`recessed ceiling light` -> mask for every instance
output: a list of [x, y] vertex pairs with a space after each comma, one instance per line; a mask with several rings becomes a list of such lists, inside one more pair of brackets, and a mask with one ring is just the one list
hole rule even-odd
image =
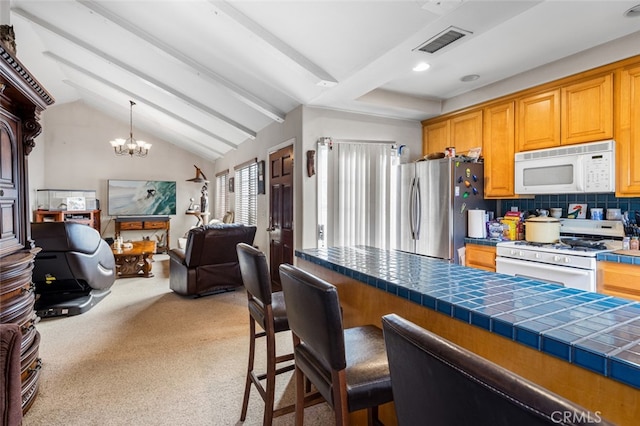
[[640, 4], [637, 5], [627, 10], [624, 14], [624, 16], [629, 17], [639, 17], [640, 15]]
[[420, 72], [425, 71], [430, 68], [430, 65], [428, 63], [422, 62], [418, 64], [413, 68], [413, 71]]
[[460, 81], [465, 82], [471, 82], [476, 80], [479, 79], [480, 76], [476, 74], [469, 74], [471, 75], [466, 75], [460, 78]]

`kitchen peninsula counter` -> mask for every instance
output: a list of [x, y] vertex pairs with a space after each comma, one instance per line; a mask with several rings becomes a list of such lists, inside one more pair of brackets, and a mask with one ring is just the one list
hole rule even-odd
[[380, 324], [382, 315], [394, 312], [571, 400], [621, 425], [635, 424], [640, 416], [640, 303], [624, 299], [562, 287], [525, 278], [498, 274], [399, 251], [358, 246], [300, 250], [296, 251], [298, 266], [336, 285], [339, 291], [346, 327], [368, 323]]

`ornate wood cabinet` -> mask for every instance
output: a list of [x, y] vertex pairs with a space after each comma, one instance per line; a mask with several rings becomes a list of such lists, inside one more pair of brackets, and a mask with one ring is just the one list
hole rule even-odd
[[34, 140], [41, 132], [39, 121], [40, 113], [55, 101], [20, 62], [0, 44], [0, 323], [19, 323], [22, 332], [21, 355], [22, 406], [25, 413], [32, 404], [37, 393], [41, 362], [38, 355], [40, 336], [35, 326], [38, 319], [34, 309], [34, 286], [32, 282], [33, 260], [38, 251], [30, 236], [30, 217], [28, 197], [28, 155], [35, 146]]

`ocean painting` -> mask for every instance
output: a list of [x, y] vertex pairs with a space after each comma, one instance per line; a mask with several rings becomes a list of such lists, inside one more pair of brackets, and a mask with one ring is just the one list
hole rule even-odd
[[138, 216], [161, 215], [176, 215], [176, 181], [149, 181], [127, 180], [108, 180], [108, 214], [112, 216]]

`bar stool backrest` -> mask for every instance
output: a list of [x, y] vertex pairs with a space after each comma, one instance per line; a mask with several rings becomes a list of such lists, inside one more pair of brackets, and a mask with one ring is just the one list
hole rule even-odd
[[395, 314], [382, 316], [382, 323], [388, 358], [397, 417], [400, 425], [420, 424], [427, 418], [430, 424], [487, 426], [502, 425], [568, 425], [591, 424], [610, 425], [599, 414], [590, 411], [560, 396], [413, 323]]

